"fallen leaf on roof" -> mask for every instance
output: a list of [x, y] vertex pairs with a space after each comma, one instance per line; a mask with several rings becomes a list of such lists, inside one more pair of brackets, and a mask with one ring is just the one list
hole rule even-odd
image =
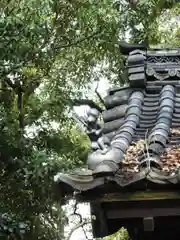
[[[144, 156], [144, 158], [147, 156], [144, 151], [148, 150], [148, 145], [146, 140], [144, 139], [140, 139], [132, 144], [128, 149], [124, 158], [123, 162], [124, 170], [130, 172], [139, 172], [138, 168], [140, 156]], [[180, 142], [179, 140], [179, 145], [167, 145], [167, 147], [162, 155], [160, 156], [160, 160], [163, 164], [163, 168], [162, 170], [169, 173], [175, 171], [179, 168], [180, 168]], [[170, 132], [170, 137], [180, 137], [180, 128], [175, 128], [177, 129], [171, 129]]]

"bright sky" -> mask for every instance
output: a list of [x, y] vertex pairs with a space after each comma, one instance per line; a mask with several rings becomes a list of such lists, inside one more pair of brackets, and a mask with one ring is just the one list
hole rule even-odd
[[[65, 234], [66, 238], [68, 236], [70, 231], [75, 227], [73, 226], [77, 226], [79, 222], [79, 219], [73, 216], [74, 215], [71, 216], [74, 210], [74, 202], [72, 199], [68, 204], [63, 207], [65, 211], [68, 218], [69, 223], [65, 228]], [[89, 204], [85, 203], [81, 203], [83, 204], [78, 204], [77, 213], [81, 215], [83, 220], [84, 221], [89, 222], [90, 220], [90, 209]], [[87, 240], [87, 239], [82, 228], [77, 228], [79, 229], [75, 230], [71, 236], [70, 240]], [[84, 229], [87, 234], [88, 238], [89, 239], [93, 239], [91, 232], [91, 227], [89, 224], [85, 226], [84, 225]]]
[[[104, 97], [105, 95], [106, 97], [107, 91], [109, 88], [109, 84], [107, 79], [103, 78], [102, 77], [99, 81], [99, 84], [98, 89], [97, 89], [99, 94]], [[74, 109], [79, 116], [84, 116], [87, 109], [87, 106], [82, 106], [80, 107], [74, 107]], [[87, 95], [86, 93], [86, 97], [88, 94], [90, 100], [91, 99], [93, 100], [97, 98], [97, 96], [95, 92], [96, 84], [98, 83], [93, 83], [91, 89], [92, 89]]]

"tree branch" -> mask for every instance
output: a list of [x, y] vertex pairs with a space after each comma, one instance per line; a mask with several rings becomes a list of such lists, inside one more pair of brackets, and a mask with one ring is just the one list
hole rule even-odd
[[74, 211], [72, 215], [74, 215], [78, 216], [80, 221], [79, 220], [79, 224], [76, 225], [72, 230], [69, 235], [69, 238], [66, 240], [70, 239], [70, 238], [75, 230], [76, 230], [81, 227], [84, 233], [85, 238], [88, 239], [86, 232], [84, 228], [84, 224], [85, 225], [90, 223], [91, 225], [91, 221], [83, 221], [82, 215], [78, 213], [77, 212], [78, 203], [77, 201], [75, 202]]
[[77, 45], [85, 41], [98, 36], [102, 34], [99, 30], [94, 33], [86, 37], [84, 37], [80, 39], [75, 42], [69, 43], [71, 44], [66, 44], [55, 48], [55, 50], [61, 49], [62, 48], [66, 48]]
[[7, 84], [12, 88], [15, 89], [16, 87], [16, 85], [7, 77], [4, 78], [4, 79]]
[[96, 88], [95, 87], [95, 92], [97, 95], [101, 103], [105, 106], [105, 103], [101, 96], [99, 92], [98, 91], [99, 83], [98, 81]]
[[66, 240], [70, 240], [71, 237], [74, 232], [78, 229], [84, 226], [84, 225], [91, 224], [91, 221], [86, 221], [88, 222], [84, 221], [80, 223], [75, 226], [70, 232]]

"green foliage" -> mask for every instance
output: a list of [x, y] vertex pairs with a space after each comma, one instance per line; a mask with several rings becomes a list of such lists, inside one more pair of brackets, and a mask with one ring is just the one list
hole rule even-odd
[[104, 238], [98, 239], [96, 240], [120, 240], [118, 239], [123, 240], [128, 240], [129, 239], [127, 230], [123, 228], [121, 228], [121, 229], [112, 235], [108, 236]]
[[179, 25], [170, 24], [171, 28], [163, 25], [166, 18], [168, 24], [179, 14], [180, 6], [176, 1], [143, 1], [112, 1], [76, 0], [72, 1], [56, 0], [1, 0], [0, 5], [0, 48], [1, 52], [0, 59], [0, 78], [1, 82], [0, 93], [0, 127], [1, 131], [0, 140], [0, 165], [1, 169], [0, 178], [0, 208], [2, 222], [0, 231], [3, 236], [13, 239], [63, 239], [63, 213], [57, 200], [53, 185], [53, 176], [59, 171], [66, 171], [85, 164], [89, 143], [87, 137], [79, 133], [74, 123], [69, 116], [72, 98], [82, 96], [82, 90], [87, 87], [87, 83], [97, 81], [100, 76], [106, 76], [109, 81], [120, 82], [120, 75], [123, 64], [123, 58], [119, 52], [118, 41], [125, 38], [128, 30], [130, 40], [136, 42], [143, 40], [155, 45], [163, 43], [165, 45], [171, 41], [174, 45], [179, 46]]

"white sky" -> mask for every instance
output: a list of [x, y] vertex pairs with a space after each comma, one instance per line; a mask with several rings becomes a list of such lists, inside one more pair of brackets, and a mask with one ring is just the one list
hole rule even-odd
[[[104, 97], [105, 95], [106, 97], [107, 91], [108, 90], [110, 86], [107, 79], [102, 77], [99, 81], [99, 84], [98, 89], [97, 89], [99, 94]], [[79, 116], [84, 116], [87, 109], [87, 106], [82, 106], [80, 107], [74, 107], [74, 109]], [[95, 92], [96, 84], [95, 82], [94, 84], [92, 84], [91, 92], [87, 93], [86, 96], [89, 95], [89, 99], [93, 99], [91, 100], [97, 99], [97, 96]]]
[[[71, 217], [71, 215], [74, 210], [74, 205], [75, 203], [72, 199], [68, 204], [63, 207], [63, 208], [65, 211], [69, 221], [67, 226], [65, 228], [65, 237], [67, 237], [69, 233], [74, 226], [78, 225], [79, 221], [80, 220], [72, 215]], [[89, 204], [85, 203], [81, 203], [83, 204], [78, 204], [78, 208], [77, 213], [81, 215], [83, 220], [84, 221], [89, 222], [90, 220], [91, 215], [90, 214], [90, 209]], [[75, 230], [71, 236], [70, 240], [87, 240], [83, 230], [82, 228], [77, 228], [79, 229]], [[91, 232], [91, 227], [88, 223], [88, 225], [84, 226], [84, 228], [88, 236], [88, 240], [91, 239], [93, 239]]]

